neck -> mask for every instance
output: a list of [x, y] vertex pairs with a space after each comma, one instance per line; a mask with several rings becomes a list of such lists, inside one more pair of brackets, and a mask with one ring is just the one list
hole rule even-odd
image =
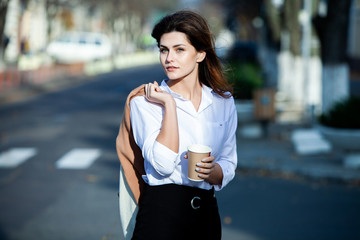
[[201, 94], [202, 88], [200, 81], [197, 79], [194, 81], [188, 81], [185, 79], [181, 79], [183, 80], [169, 80], [167, 84], [173, 91], [179, 94], [184, 98], [191, 101], [201, 98]]

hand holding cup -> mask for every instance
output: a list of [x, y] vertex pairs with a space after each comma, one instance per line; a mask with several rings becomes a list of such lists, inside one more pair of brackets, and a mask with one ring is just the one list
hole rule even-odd
[[188, 159], [188, 177], [190, 180], [197, 181], [202, 181], [208, 179], [213, 170], [215, 166], [214, 159], [215, 161], [215, 157], [211, 155], [211, 149], [210, 147], [198, 144], [195, 144], [188, 147], [188, 152], [186, 156], [184, 157]]

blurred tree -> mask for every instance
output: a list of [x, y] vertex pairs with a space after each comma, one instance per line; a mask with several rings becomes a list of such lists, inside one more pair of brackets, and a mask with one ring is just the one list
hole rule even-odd
[[280, 8], [275, 6], [271, 1], [264, 1], [265, 10], [268, 27], [270, 29], [269, 34], [270, 39], [269, 40], [276, 45], [280, 44], [281, 32], [282, 28], [281, 24], [281, 20], [282, 12]]
[[285, 0], [284, 5], [284, 17], [283, 21], [284, 27], [289, 34], [290, 38], [290, 51], [293, 55], [298, 56], [301, 54], [301, 27], [299, 19], [299, 14], [302, 7], [302, 0]]
[[336, 0], [326, 0], [326, 11], [321, 12], [312, 20], [320, 40], [321, 46], [321, 58], [323, 65], [322, 77], [323, 93], [322, 97], [323, 105], [323, 112], [327, 112], [332, 106], [336, 102], [349, 96], [349, 70], [346, 62], [347, 58], [347, 45], [348, 41], [349, 19], [351, 0], [344, 0], [340, 1]]
[[1, 0], [0, 3], [0, 41], [0, 67], [4, 60], [4, 53], [6, 46], [8, 42], [8, 37], [4, 35], [4, 31], [6, 16], [9, 0]]
[[221, 3], [217, 0], [209, 0], [207, 1], [201, 1], [201, 3], [199, 7], [199, 13], [207, 19], [210, 28], [213, 35], [216, 36], [223, 30], [225, 25], [226, 25], [225, 21], [225, 17], [224, 8]]
[[141, 37], [143, 34], [143, 30], [145, 25], [149, 20], [150, 15], [155, 11], [155, 9], [167, 12], [173, 9], [176, 5], [177, 1], [161, 0], [154, 0], [150, 1], [142, 0], [125, 0], [121, 1], [115, 0], [105, 0], [100, 3], [95, 0], [85, 1], [95, 7], [100, 7], [104, 14], [104, 20], [110, 32], [114, 35], [113, 39], [115, 45], [119, 46], [119, 51], [124, 51], [127, 47], [123, 45], [134, 45], [138, 46], [141, 45]]
[[54, 20], [60, 14], [66, 29], [70, 29], [74, 24], [72, 14], [74, 14], [71, 9], [75, 6], [80, 6], [87, 9], [87, 14], [90, 19], [95, 14], [101, 12], [102, 23], [105, 25], [101, 30], [105, 32], [111, 37], [114, 44], [123, 50], [126, 49], [126, 45], [136, 45], [140, 44], [140, 40], [142, 35], [142, 31], [150, 15], [154, 9], [167, 10], [171, 9], [176, 5], [177, 1], [163, 0], [154, 0], [150, 1], [144, 0], [105, 0], [101, 1], [95, 0], [45, 0], [48, 25], [48, 39], [51, 39], [53, 34], [52, 31]]
[[71, 30], [74, 26], [73, 13], [68, 9], [64, 9], [61, 13], [61, 18], [64, 26], [66, 30]]
[[254, 0], [250, 1], [246, 0], [222, 0], [224, 5], [227, 10], [227, 25], [229, 29], [236, 33], [239, 39], [245, 41], [254, 41], [256, 37], [256, 32], [253, 25], [253, 20], [259, 15], [261, 8], [263, 0]]
[[47, 36], [48, 42], [52, 37], [52, 24], [56, 16], [60, 4], [60, 0], [45, 0], [45, 4], [47, 21]]
[[[320, 41], [322, 68], [322, 109], [326, 112], [337, 100], [348, 97], [348, 68], [346, 62], [346, 55], [349, 19], [349, 11], [352, 0], [345, 0], [341, 1], [335, 0], [311, 0], [311, 11], [308, 16], [313, 19], [313, 26], [316, 31], [312, 31], [313, 37], [316, 32]], [[266, 13], [272, 36], [274, 41], [280, 41], [280, 35], [282, 31], [286, 31], [289, 35], [289, 44], [290, 52], [295, 56], [301, 55], [302, 31], [300, 17], [304, 10], [305, 0], [288, 0], [278, 1], [264, 0]], [[281, 2], [282, 6], [275, 7], [273, 2]], [[314, 55], [314, 49], [311, 49]]]
[[73, 28], [74, 27], [73, 12], [72, 13], [73, 6], [79, 5], [85, 3], [85, 1], [79, 0], [45, 0], [46, 15], [47, 21], [47, 38], [49, 42], [54, 37], [53, 34], [53, 27], [56, 21], [57, 21], [57, 17], [59, 16], [62, 22], [64, 29], [69, 30]]
[[[267, 19], [270, 30], [271, 40], [276, 43], [280, 44], [281, 32], [286, 31], [289, 35], [289, 44], [290, 52], [295, 56], [301, 55], [301, 48], [302, 28], [301, 23], [298, 19], [304, 4], [304, 0], [284, 0], [281, 6], [275, 6], [272, 0], [265, 0], [264, 3], [265, 10], [265, 14]], [[311, 17], [315, 16], [317, 12], [319, 0], [311, 0], [312, 8], [312, 12], [310, 13]]]
[[259, 20], [262, 22], [259, 18], [261, 14], [263, 0], [255, 0], [251, 1], [243, 0], [222, 0], [223, 3], [226, 9], [227, 28], [235, 33], [236, 39], [235, 43], [230, 50], [227, 56], [226, 73], [226, 77], [233, 87], [234, 92], [234, 96], [236, 99], [249, 100], [253, 98], [253, 92], [265, 84], [263, 72], [258, 53], [259, 32], [254, 21]]
[[318, 14], [313, 20], [314, 25], [319, 37], [321, 44], [322, 51], [321, 52], [321, 57], [324, 64], [335, 64], [342, 63], [346, 61], [346, 54], [348, 33], [349, 15], [350, 10], [351, 0], [344, 0], [340, 1], [334, 0], [327, 0], [327, 14]]

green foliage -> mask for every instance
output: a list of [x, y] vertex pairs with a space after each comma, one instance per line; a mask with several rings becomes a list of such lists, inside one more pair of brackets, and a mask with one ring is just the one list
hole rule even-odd
[[320, 123], [326, 126], [337, 128], [360, 129], [360, 97], [351, 97], [344, 100], [337, 102], [330, 110], [327, 114], [322, 114], [319, 118]]
[[232, 86], [234, 91], [233, 96], [237, 99], [253, 99], [253, 91], [263, 86], [263, 79], [261, 75], [261, 69], [258, 64], [250, 63], [241, 63], [238, 61], [232, 61], [226, 66], [226, 70], [225, 74], [228, 81]]

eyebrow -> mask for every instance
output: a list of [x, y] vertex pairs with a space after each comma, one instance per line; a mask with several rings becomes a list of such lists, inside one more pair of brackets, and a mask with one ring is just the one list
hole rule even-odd
[[[184, 44], [177, 44], [172, 46], [173, 48], [181, 46], [187, 46]], [[160, 47], [168, 48], [168, 47], [164, 45], [160, 45]]]

